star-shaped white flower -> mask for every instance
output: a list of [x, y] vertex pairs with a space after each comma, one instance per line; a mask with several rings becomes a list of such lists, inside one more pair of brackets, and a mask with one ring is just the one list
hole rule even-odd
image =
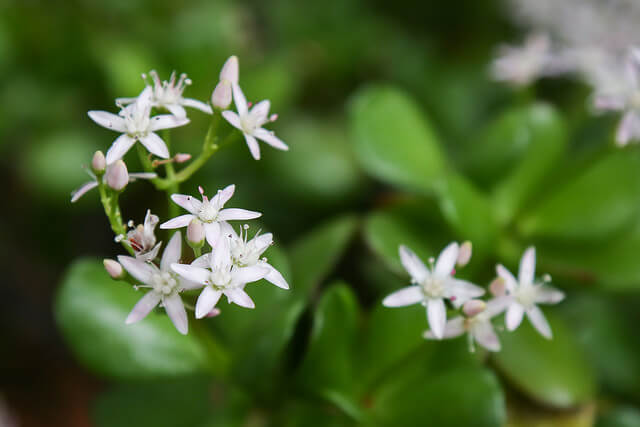
[[176, 217], [160, 225], [160, 229], [171, 229], [185, 227], [195, 218], [198, 218], [203, 224], [207, 241], [213, 248], [216, 244], [220, 233], [220, 223], [224, 221], [237, 220], [245, 220], [254, 219], [260, 217], [261, 213], [244, 209], [232, 208], [223, 209], [225, 203], [233, 196], [235, 189], [235, 185], [231, 184], [222, 190], [218, 190], [217, 194], [209, 200], [205, 195], [203, 189], [199, 187], [202, 197], [202, 201], [198, 200], [192, 196], [180, 194], [173, 194], [171, 197], [174, 202], [191, 213]]
[[176, 232], [170, 240], [163, 254], [159, 269], [155, 264], [128, 256], [118, 256], [118, 261], [134, 278], [142, 283], [141, 288], [149, 288], [148, 292], [140, 299], [126, 319], [127, 324], [138, 322], [149, 314], [157, 305], [161, 303], [177, 330], [184, 335], [188, 332], [188, 324], [187, 315], [179, 291], [200, 288], [202, 284], [190, 281], [180, 277], [170, 269], [171, 265], [179, 261], [181, 254], [181, 237], [180, 232]]
[[564, 293], [541, 282], [535, 282], [535, 272], [536, 256], [534, 247], [529, 247], [523, 255], [520, 261], [518, 280], [502, 265], [497, 265], [496, 270], [499, 277], [504, 281], [507, 295], [510, 299], [506, 314], [506, 326], [509, 331], [515, 330], [521, 323], [525, 313], [536, 330], [546, 338], [551, 339], [552, 333], [549, 325], [543, 313], [537, 304], [554, 304], [564, 300]]
[[446, 308], [444, 299], [449, 299], [457, 308], [470, 299], [478, 297], [484, 294], [483, 289], [469, 282], [453, 277], [454, 267], [458, 258], [459, 246], [455, 241], [446, 247], [440, 254], [436, 262], [435, 267], [427, 268], [417, 255], [405, 246], [400, 246], [399, 251], [402, 264], [409, 273], [412, 279], [413, 285], [399, 290], [387, 296], [383, 301], [383, 305], [389, 307], [398, 307], [421, 303], [427, 308], [427, 316], [430, 327], [437, 339], [443, 338], [446, 320]]
[[246, 99], [241, 89], [237, 83], [233, 83], [232, 86], [233, 97], [238, 113], [228, 110], [222, 112], [223, 117], [233, 126], [243, 132], [247, 144], [254, 159], [260, 160], [260, 149], [257, 139], [260, 139], [273, 147], [285, 151], [289, 149], [285, 143], [275, 136], [274, 132], [261, 127], [267, 123], [275, 120], [275, 116], [269, 117], [270, 102], [266, 100], [259, 102], [249, 110]]
[[[496, 352], [501, 350], [500, 343], [490, 320], [504, 311], [509, 301], [507, 297], [499, 297], [491, 300], [486, 303], [476, 300], [472, 300], [467, 303], [476, 302], [480, 309], [471, 312], [465, 311], [465, 316], [457, 316], [447, 321], [444, 329], [443, 338], [454, 338], [468, 332], [470, 350], [474, 351], [474, 341], [478, 342], [480, 345], [490, 351]], [[430, 330], [424, 333], [425, 339], [434, 339], [436, 335]]]
[[234, 266], [231, 256], [229, 237], [222, 235], [219, 240], [213, 252], [209, 257], [209, 269], [193, 265], [180, 264], [174, 263], [171, 267], [174, 271], [189, 281], [197, 282], [205, 286], [197, 301], [195, 313], [196, 318], [202, 318], [212, 311], [223, 294], [227, 297], [228, 302], [247, 308], [254, 308], [255, 304], [244, 290], [246, 284], [262, 279], [269, 273], [269, 269], [258, 265], [243, 267]]
[[507, 81], [520, 86], [528, 85], [537, 78], [545, 74], [545, 70], [550, 60], [550, 49], [551, 45], [549, 37], [545, 34], [533, 34], [528, 37], [522, 47], [504, 46], [501, 48], [499, 57], [494, 60], [492, 66], [492, 74], [495, 79], [501, 81]]
[[140, 259], [149, 262], [154, 260], [157, 256], [162, 242], [156, 243], [156, 239], [154, 230], [160, 219], [155, 215], [151, 214], [150, 210], [147, 210], [143, 224], [139, 224], [127, 233], [125, 242], [134, 249], [136, 259]]
[[[211, 107], [207, 104], [198, 100], [189, 98], [184, 98], [183, 93], [187, 86], [191, 84], [191, 80], [187, 78], [187, 74], [182, 73], [176, 83], [176, 74], [174, 70], [171, 75], [169, 81], [161, 81], [156, 70], [151, 70], [149, 74], [152, 80], [152, 85], [147, 85], [152, 88], [151, 105], [157, 108], [165, 109], [178, 118], [185, 118], [186, 114], [185, 107], [195, 108], [208, 114], [213, 114]], [[120, 105], [127, 105], [135, 102], [135, 98], [119, 98], [115, 102]], [[142, 77], [146, 79], [146, 75]]]
[[134, 101], [122, 109], [118, 115], [104, 111], [89, 111], [88, 115], [95, 122], [101, 126], [122, 133], [114, 142], [106, 154], [106, 164], [111, 164], [123, 157], [138, 140], [148, 151], [157, 156], [165, 159], [169, 157], [169, 151], [164, 141], [154, 131], [168, 129], [185, 125], [190, 122], [186, 117], [180, 118], [171, 114], [161, 115], [150, 117], [153, 91], [148, 85]]
[[[262, 255], [273, 242], [273, 237], [272, 233], [261, 234], [257, 233], [252, 239], [248, 240], [247, 233], [248, 228], [246, 225], [243, 232], [242, 228], [239, 236], [228, 223], [224, 222], [221, 225], [221, 234], [229, 238], [230, 251], [232, 262], [235, 266], [240, 267], [258, 266], [263, 267], [269, 270], [264, 279], [283, 289], [289, 289], [289, 285], [280, 272], [267, 262], [266, 258], [261, 258]], [[205, 254], [194, 261], [191, 265], [201, 267], [207, 267], [210, 263], [210, 258], [211, 254]]]
[[[77, 189], [71, 193], [71, 203], [74, 203], [78, 200], [85, 194], [92, 189], [97, 187], [99, 185], [98, 180], [94, 173], [85, 168], [85, 170], [92, 179], [91, 181], [85, 183]], [[137, 179], [153, 179], [157, 177], [156, 173], [128, 173], [129, 182], [133, 182]], [[107, 176], [108, 171], [106, 171], [104, 176]], [[113, 166], [109, 165], [106, 170]]]

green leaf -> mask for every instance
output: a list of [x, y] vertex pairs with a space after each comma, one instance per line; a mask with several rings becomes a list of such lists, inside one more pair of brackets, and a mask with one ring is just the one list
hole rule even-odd
[[255, 425], [269, 425], [287, 427], [355, 427], [357, 424], [343, 414], [336, 408], [329, 404], [310, 401], [295, 400], [289, 399], [277, 414], [277, 418], [269, 424], [265, 423]]
[[640, 413], [639, 408], [620, 406], [606, 412], [601, 416], [599, 418], [596, 424], [596, 427], [636, 427], [640, 425]]
[[528, 215], [521, 220], [519, 229], [525, 238], [539, 237], [563, 239], [590, 239], [607, 237], [629, 226], [637, 216], [640, 199], [640, 152], [636, 150], [616, 150], [602, 156], [590, 167], [583, 171], [580, 175], [557, 187], [555, 191]]
[[55, 301], [55, 314], [59, 328], [76, 357], [91, 370], [105, 376], [127, 379], [178, 376], [205, 371], [208, 367], [207, 353], [193, 333], [185, 336], [176, 331], [169, 318], [163, 313], [150, 313], [144, 320], [132, 325], [125, 325], [125, 319], [137, 301], [142, 297], [142, 293], [134, 291], [131, 286], [121, 282], [114, 282], [105, 272], [101, 262], [93, 259], [82, 259], [73, 264], [64, 277]]
[[593, 372], [575, 338], [562, 320], [545, 313], [554, 335], [552, 340], [545, 339], [535, 331], [527, 319], [523, 319], [522, 325], [514, 332], [505, 332], [500, 335], [502, 350], [492, 356], [496, 366], [509, 382], [532, 399], [541, 404], [559, 408], [572, 407], [588, 401], [595, 395], [595, 384]]
[[370, 87], [358, 93], [351, 106], [351, 126], [354, 148], [358, 159], [368, 174], [394, 186], [408, 190], [430, 193], [433, 188], [434, 182], [441, 174], [445, 166], [445, 158], [436, 136], [421, 109], [402, 91], [389, 87]]
[[309, 392], [325, 399], [342, 408], [348, 413], [358, 413], [353, 401], [356, 382], [354, 359], [359, 325], [359, 307], [355, 296], [347, 284], [342, 282], [338, 282], [331, 285], [324, 293], [315, 311], [312, 330], [308, 349], [298, 374], [298, 380]]
[[[505, 224], [511, 221], [514, 216], [518, 214], [528, 201], [539, 192], [549, 171], [558, 163], [566, 148], [567, 142], [567, 133], [564, 122], [557, 112], [550, 106], [546, 104], [534, 104], [524, 109], [517, 110], [512, 113], [507, 124], [511, 132], [516, 131], [518, 139], [514, 137], [511, 141], [512, 145], [519, 144], [525, 146], [521, 157], [507, 177], [495, 189], [495, 206], [499, 223]], [[485, 152], [495, 154], [489, 147], [484, 147]]]
[[353, 216], [344, 216], [317, 227], [292, 245], [289, 250], [293, 272], [292, 290], [296, 295], [300, 295], [305, 300], [329, 273], [338, 261], [357, 229], [358, 219]]

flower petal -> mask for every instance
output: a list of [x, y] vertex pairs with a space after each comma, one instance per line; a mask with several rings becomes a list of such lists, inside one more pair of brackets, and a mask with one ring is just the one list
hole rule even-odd
[[155, 116], [150, 119], [149, 130], [154, 131], [165, 129], [169, 129], [179, 127], [187, 124], [191, 121], [185, 117], [177, 117], [172, 114], [164, 114], [162, 115]]
[[446, 277], [452, 274], [458, 256], [459, 246], [457, 242], [453, 242], [443, 249], [438, 258], [435, 265], [434, 271], [434, 275], [440, 278]]
[[236, 107], [240, 116], [244, 116], [248, 113], [247, 102], [245, 97], [240, 87], [237, 83], [232, 82], [233, 96]]
[[219, 300], [223, 292], [214, 290], [211, 286], [206, 286], [200, 294], [196, 303], [195, 316], [198, 319], [202, 318], [208, 314], [215, 306]]
[[400, 307], [414, 304], [424, 301], [424, 296], [422, 291], [419, 286], [411, 285], [413, 286], [406, 287], [394, 292], [387, 296], [383, 299], [382, 304], [387, 307]]
[[126, 324], [131, 324], [137, 322], [145, 317], [157, 306], [161, 299], [160, 294], [153, 291], [149, 291], [137, 302], [128, 316], [125, 321]]
[[486, 303], [486, 307], [483, 313], [490, 318], [491, 318], [505, 311], [509, 305], [513, 302], [513, 297], [507, 296], [499, 296], [501, 297], [496, 297], [490, 300]]
[[181, 255], [182, 243], [181, 236], [181, 232], [175, 232], [171, 238], [164, 251], [161, 260], [160, 269], [163, 271], [169, 271], [172, 264], [179, 262]]
[[180, 216], [179, 216], [167, 221], [160, 225], [160, 229], [172, 229], [184, 227], [188, 225], [190, 221], [196, 217], [192, 214], [185, 214]]
[[84, 184], [80, 187], [72, 192], [71, 197], [71, 203], [74, 203], [86, 193], [90, 190], [98, 186], [98, 183], [95, 181], [91, 181]]
[[259, 265], [266, 267], [269, 271], [264, 278], [266, 280], [280, 288], [285, 289], [290, 289], [289, 285], [281, 273], [268, 263], [264, 262]]
[[211, 254], [205, 254], [195, 259], [190, 265], [195, 266], [193, 267], [208, 268], [210, 264], [209, 258]]
[[263, 215], [259, 212], [236, 208], [228, 208], [220, 211], [218, 215], [218, 219], [223, 221], [236, 220], [248, 220], [257, 218]]
[[88, 112], [89, 117], [96, 123], [101, 126], [118, 132], [125, 132], [126, 130], [125, 120], [121, 117], [115, 114], [104, 111], [94, 111], [96, 110]]
[[269, 113], [270, 105], [270, 100], [263, 100], [254, 105], [249, 114], [252, 116], [257, 123], [265, 122]]
[[163, 299], [163, 303], [167, 314], [176, 328], [181, 334], [186, 335], [188, 331], [188, 323], [187, 314], [180, 296], [176, 292], [168, 297]]
[[533, 306], [527, 309], [526, 312], [529, 319], [536, 330], [543, 336], [548, 339], [552, 339], [552, 334], [551, 329], [542, 311], [537, 306], [533, 305]]
[[482, 296], [486, 291], [482, 288], [465, 280], [450, 278], [445, 281], [445, 296], [450, 299], [454, 306], [458, 308], [464, 304], [468, 300]]
[[273, 147], [281, 150], [288, 151], [289, 149], [288, 145], [278, 138], [273, 132], [263, 128], [259, 128], [254, 132], [253, 136], [265, 142]]
[[175, 203], [192, 214], [196, 215], [199, 211], [202, 205], [201, 201], [189, 195], [179, 194], [172, 194], [171, 197], [174, 203]]
[[228, 202], [233, 195], [235, 191], [235, 184], [230, 184], [223, 189], [218, 191], [211, 199], [211, 203], [221, 208]]
[[220, 228], [219, 223], [215, 222], [211, 223], [204, 223], [205, 237], [209, 245], [213, 248], [215, 247], [219, 239], [220, 233]]
[[550, 286], [545, 285], [541, 285], [535, 300], [535, 303], [552, 304], [558, 303], [563, 300], [565, 296], [564, 292], [561, 291]]
[[174, 116], [177, 118], [185, 118], [186, 116], [186, 110], [181, 105], [177, 104], [164, 104], [163, 106]]
[[406, 246], [402, 245], [399, 248], [399, 253], [402, 264], [406, 270], [410, 275], [415, 282], [422, 282], [426, 278], [430, 276], [430, 273], [428, 269], [417, 255], [410, 249]]
[[500, 351], [501, 347], [499, 340], [492, 325], [490, 321], [485, 321], [481, 322], [477, 322], [473, 325], [472, 330], [472, 334], [475, 340], [482, 346], [488, 350], [495, 352]]
[[117, 258], [121, 265], [137, 280], [145, 284], [151, 284], [152, 278], [154, 274], [157, 274], [158, 270], [154, 265], [144, 261], [135, 258], [130, 256], [119, 255]]
[[[464, 323], [464, 319], [462, 316], [458, 316], [448, 321], [447, 321], [444, 329], [443, 338], [453, 338], [457, 337], [461, 335], [465, 332]], [[434, 339], [436, 338], [432, 331], [428, 329], [423, 335], [424, 338], [429, 339]]]
[[246, 308], [255, 308], [255, 304], [247, 293], [243, 290], [239, 288], [235, 288], [233, 289], [225, 290], [224, 293], [227, 297], [229, 301]]
[[145, 136], [140, 138], [140, 141], [147, 150], [151, 153], [161, 158], [165, 159], [169, 158], [169, 152], [167, 147], [164, 141], [154, 132], [151, 132]]
[[209, 282], [211, 276], [211, 272], [204, 268], [196, 267], [186, 264], [181, 264], [175, 263], [170, 266], [173, 271], [184, 278], [188, 280], [193, 282], [205, 284]]
[[622, 119], [619, 124], [616, 135], [616, 141], [619, 145], [624, 146], [630, 141], [639, 137], [640, 137], [640, 118], [635, 111], [629, 111], [624, 114]]
[[242, 128], [240, 118], [237, 113], [234, 112], [229, 110], [227, 110], [222, 112], [222, 116], [234, 127], [238, 129], [242, 130]]
[[[430, 327], [433, 332], [434, 336], [438, 339], [442, 339], [444, 336], [444, 332], [446, 321], [446, 308], [443, 299], [429, 299], [427, 302], [427, 314], [428, 320]], [[457, 253], [456, 256], [457, 259]]]
[[248, 283], [254, 282], [263, 278], [269, 273], [269, 269], [258, 265], [253, 266], [236, 268], [232, 270], [233, 277], [232, 278], [232, 283], [237, 286], [244, 285]]
[[532, 284], [534, 280], [536, 259], [535, 247], [529, 247], [525, 252], [522, 257], [520, 261], [518, 280], [519, 279], [520, 286]]
[[183, 106], [197, 109], [208, 114], [213, 114], [213, 112], [211, 106], [201, 101], [189, 98], [183, 98], [182, 100], [182, 104]]
[[520, 304], [514, 301], [508, 308], [506, 314], [506, 326], [509, 331], [513, 331], [521, 324], [524, 313], [524, 307]]
[[127, 135], [126, 134], [122, 134], [113, 142], [106, 155], [106, 163], [111, 164], [122, 158], [129, 150], [134, 144], [135, 140]]
[[504, 284], [506, 288], [509, 293], [514, 293], [516, 290], [518, 285], [517, 281], [510, 271], [506, 269], [503, 265], [499, 264], [496, 267], [496, 271], [499, 277], [504, 280]]
[[260, 148], [258, 143], [256, 139], [251, 135], [245, 133], [244, 136], [249, 149], [252, 156], [255, 160], [260, 160]]

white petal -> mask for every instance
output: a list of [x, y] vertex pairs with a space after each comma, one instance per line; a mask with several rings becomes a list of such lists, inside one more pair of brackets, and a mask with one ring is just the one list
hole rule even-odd
[[[430, 299], [427, 303], [427, 315], [429, 324], [432, 331], [435, 337], [439, 339], [443, 338], [444, 334], [444, 330], [446, 322], [446, 307], [443, 299]], [[457, 253], [456, 256], [457, 259]]]
[[490, 321], [484, 322], [476, 322], [472, 329], [472, 334], [475, 340], [482, 346], [488, 350], [495, 352], [500, 351], [501, 346], [497, 336], [492, 325]]
[[212, 255], [210, 257], [210, 267], [213, 269], [221, 269], [228, 268], [231, 264], [231, 258], [229, 238], [223, 235], [218, 234], [217, 242]]
[[450, 299], [456, 308], [460, 307], [468, 300], [482, 296], [485, 292], [484, 289], [467, 281], [459, 279], [450, 278], [445, 280], [445, 296]]
[[[453, 338], [457, 337], [461, 335], [465, 332], [464, 322], [464, 318], [462, 316], [458, 316], [446, 322], [444, 330], [443, 338]], [[423, 335], [424, 338], [430, 339], [434, 339], [436, 338], [432, 331], [428, 329]]]
[[640, 119], [635, 111], [627, 111], [624, 115], [618, 126], [618, 129], [616, 135], [616, 142], [620, 145], [626, 145], [630, 141], [639, 137], [640, 137]]
[[171, 114], [166, 114], [162, 115], [155, 116], [150, 119], [149, 130], [154, 131], [179, 127], [185, 125], [189, 123], [189, 119], [185, 117], [177, 117]]
[[513, 303], [513, 297], [507, 296], [501, 296], [493, 298], [486, 303], [486, 307], [483, 313], [490, 318], [500, 314], [505, 311], [510, 304]]
[[233, 55], [234, 56], [229, 57], [225, 63], [222, 68], [219, 76], [221, 80], [227, 80], [231, 83], [238, 83], [239, 73], [239, 64], [237, 56]]
[[145, 317], [157, 306], [161, 299], [161, 295], [153, 291], [150, 291], [145, 294], [136, 304], [128, 316], [125, 322], [127, 324], [129, 324], [137, 322]]
[[180, 296], [177, 294], [173, 294], [168, 297], [163, 299], [163, 303], [166, 311], [169, 317], [176, 328], [181, 334], [186, 335], [188, 331], [188, 325], [187, 314]]
[[145, 253], [136, 253], [135, 258], [136, 256], [136, 259], [148, 262], [152, 261], [156, 258], [162, 243], [163, 242], [160, 242], [154, 246], [151, 250]]
[[286, 151], [289, 150], [288, 145], [278, 138], [275, 135], [272, 131], [267, 130], [263, 128], [259, 128], [254, 132], [253, 136], [265, 142], [271, 146], [278, 149]]
[[209, 281], [211, 276], [211, 272], [203, 268], [191, 266], [192, 265], [174, 263], [170, 266], [173, 271], [184, 278], [188, 280], [193, 282], [205, 284]]
[[418, 303], [423, 301], [424, 297], [423, 293], [419, 286], [412, 286], [406, 287], [394, 292], [383, 299], [382, 304], [387, 307], [398, 307], [410, 305]]
[[520, 262], [518, 279], [521, 286], [527, 284], [532, 284], [534, 280], [535, 268], [536, 260], [535, 247], [529, 247], [525, 252], [522, 257]]
[[218, 215], [218, 219], [223, 221], [236, 220], [248, 220], [257, 218], [263, 215], [259, 212], [236, 208], [228, 208], [220, 211]]
[[180, 259], [182, 246], [181, 233], [176, 231], [171, 238], [164, 251], [162, 256], [161, 261], [160, 267], [162, 271], [170, 271], [171, 264], [178, 263]]
[[211, 199], [211, 203], [220, 207], [224, 206], [233, 195], [235, 191], [235, 186], [236, 185], [232, 184], [227, 186], [223, 189], [218, 191]]
[[145, 284], [151, 284], [152, 276], [158, 272], [157, 268], [153, 264], [128, 256], [121, 255], [117, 257], [121, 265], [137, 280]]
[[153, 179], [157, 177], [157, 173], [129, 173], [129, 181], [132, 182], [136, 180], [137, 179]]
[[220, 233], [220, 225], [216, 222], [211, 223], [204, 223], [205, 237], [209, 245], [213, 248], [215, 247], [219, 239]]
[[434, 270], [434, 275], [440, 278], [446, 277], [451, 275], [456, 263], [458, 255], [459, 247], [458, 243], [452, 242], [442, 251], [438, 257]]
[[185, 279], [184, 278], [180, 278], [180, 289], [185, 290], [192, 290], [200, 288], [204, 287], [202, 283], [193, 282]]
[[198, 213], [202, 205], [201, 201], [189, 195], [177, 194], [172, 194], [171, 199], [178, 205], [189, 212], [194, 215]]
[[289, 285], [285, 279], [279, 271], [269, 264], [265, 262], [260, 265], [267, 267], [269, 271], [264, 278], [266, 280], [280, 288], [285, 289], [289, 289]]
[[80, 187], [72, 192], [71, 197], [71, 203], [74, 203], [80, 198], [87, 192], [92, 189], [98, 186], [98, 183], [95, 181], [91, 181], [84, 184]]
[[241, 121], [240, 123], [240, 118], [237, 113], [234, 112], [229, 110], [227, 110], [222, 112], [222, 116], [234, 127], [238, 129], [242, 130]]
[[202, 318], [208, 314], [215, 306], [219, 300], [222, 294], [222, 292], [214, 290], [211, 286], [206, 286], [203, 290], [198, 298], [196, 305], [195, 314], [196, 318], [198, 319]]
[[615, 111], [620, 110], [624, 108], [624, 101], [622, 97], [613, 95], [604, 95], [596, 95], [594, 99], [594, 105], [596, 109], [601, 110], [611, 110]]
[[167, 104], [163, 106], [174, 116], [178, 118], [185, 118], [186, 116], [186, 111], [181, 105], [175, 104]]
[[232, 283], [237, 286], [243, 285], [249, 283], [259, 280], [263, 278], [269, 273], [269, 269], [258, 265], [253, 266], [237, 268], [232, 269], [233, 278], [232, 279]]
[[431, 274], [424, 264], [416, 254], [410, 249], [406, 246], [402, 245], [399, 248], [399, 253], [402, 264], [407, 271], [415, 282], [421, 282]]
[[205, 254], [195, 259], [190, 265], [197, 267], [204, 268], [208, 268], [210, 264], [210, 259], [209, 261], [210, 254]]
[[554, 304], [559, 302], [563, 300], [565, 296], [563, 292], [550, 286], [545, 285], [541, 285], [535, 300], [536, 303], [550, 304]]
[[160, 226], [161, 229], [172, 229], [184, 227], [188, 225], [190, 221], [196, 217], [192, 214], [186, 214], [174, 218], [163, 223]]
[[126, 130], [125, 120], [121, 117], [115, 114], [104, 111], [89, 111], [88, 114], [91, 119], [96, 123], [106, 128], [119, 132], [125, 132]]
[[496, 267], [496, 271], [499, 277], [503, 279], [506, 288], [509, 293], [514, 293], [516, 290], [518, 285], [517, 281], [510, 271], [506, 269], [503, 265], [499, 264]]
[[255, 308], [255, 304], [249, 296], [245, 291], [239, 288], [227, 290], [223, 292], [227, 297], [229, 301], [246, 308]]
[[521, 324], [524, 313], [524, 308], [521, 304], [514, 302], [508, 308], [506, 314], [506, 326], [509, 331], [513, 331]]
[[122, 158], [129, 150], [134, 144], [135, 140], [127, 135], [126, 134], [122, 134], [113, 142], [106, 155], [106, 160], [107, 164], [111, 164]]
[[169, 152], [167, 147], [164, 141], [154, 132], [150, 132], [150, 133], [140, 139], [140, 141], [147, 150], [151, 153], [161, 158], [167, 159], [169, 156]]
[[535, 305], [529, 308], [528, 308], [526, 312], [529, 319], [536, 330], [543, 336], [548, 339], [552, 339], [552, 334], [551, 329], [543, 313], [540, 308]]
[[254, 105], [250, 112], [250, 114], [258, 123], [266, 121], [267, 117], [269, 113], [270, 105], [270, 100], [263, 100]]
[[255, 160], [260, 160], [260, 150], [259, 145], [256, 139], [251, 135], [245, 133], [244, 136], [249, 149], [252, 156]]
[[241, 89], [237, 83], [232, 82], [233, 94], [234, 101], [237, 109], [240, 116], [245, 116], [248, 112], [246, 99]]
[[197, 109], [208, 114], [212, 114], [213, 112], [211, 106], [201, 101], [189, 98], [183, 98], [182, 100], [182, 104], [183, 106]]

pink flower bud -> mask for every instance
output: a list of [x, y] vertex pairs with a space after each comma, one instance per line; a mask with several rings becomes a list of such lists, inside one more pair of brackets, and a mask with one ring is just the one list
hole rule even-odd
[[128, 171], [126, 165], [122, 160], [118, 160], [113, 164], [108, 167], [106, 174], [106, 178], [108, 186], [114, 190], [121, 191], [128, 184], [129, 178]]
[[209, 318], [218, 316], [221, 312], [221, 310], [217, 308], [214, 308], [207, 314], [204, 316]]
[[231, 104], [232, 100], [232, 88], [231, 83], [227, 80], [221, 80], [216, 86], [212, 94], [211, 101], [213, 107], [219, 109], [223, 110], [228, 108]]
[[187, 153], [177, 153], [174, 157], [176, 163], [183, 163], [190, 160], [192, 157], [192, 155]]
[[460, 247], [456, 264], [459, 267], [463, 267], [467, 265], [471, 257], [472, 253], [472, 243], [469, 241], [465, 241]]
[[238, 59], [235, 55], [230, 57], [229, 57], [223, 66], [220, 73], [220, 81], [227, 81], [232, 84], [237, 84], [239, 79], [239, 66]]
[[195, 218], [188, 224], [187, 231], [187, 240], [188, 244], [192, 247], [202, 247], [204, 243], [205, 237], [205, 231], [202, 223], [199, 219]]
[[486, 308], [486, 303], [481, 300], [468, 300], [463, 306], [463, 313], [468, 317], [473, 317], [483, 312]]
[[95, 174], [103, 174], [106, 168], [106, 162], [104, 154], [100, 151], [99, 150], [94, 153], [91, 164], [92, 168], [92, 169]]
[[489, 287], [489, 289], [492, 295], [497, 297], [505, 295], [506, 291], [506, 288], [504, 280], [500, 277], [496, 277], [491, 283]]
[[115, 280], [122, 279], [125, 275], [123, 268], [120, 263], [114, 260], [110, 259], [104, 259], [103, 262], [105, 269], [111, 278]]

